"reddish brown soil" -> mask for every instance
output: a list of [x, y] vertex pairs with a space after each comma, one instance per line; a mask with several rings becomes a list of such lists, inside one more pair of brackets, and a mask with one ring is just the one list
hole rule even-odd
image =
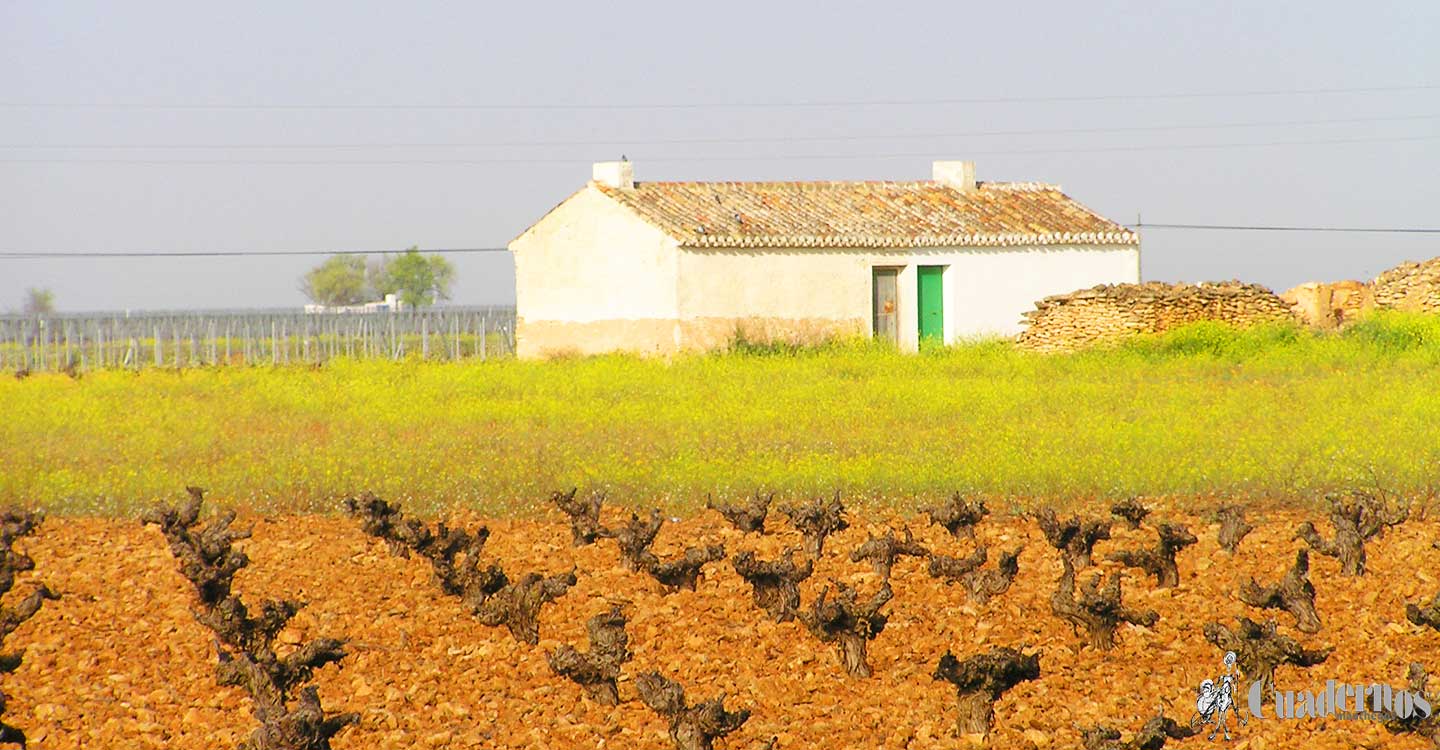
[[[575, 549], [563, 521], [496, 521], [488, 548], [511, 572], [579, 570], [579, 586], [542, 613], [541, 647], [526, 647], [503, 630], [479, 625], [433, 586], [424, 560], [395, 558], [347, 518], [310, 516], [256, 519], [253, 539], [242, 543], [253, 564], [236, 579], [246, 600], [285, 596], [310, 601], [286, 635], [291, 642], [322, 635], [349, 638], [351, 656], [316, 677], [326, 709], [360, 712], [361, 722], [336, 738], [335, 748], [482, 747], [668, 748], [665, 723], [636, 700], [632, 676], [655, 669], [683, 683], [692, 702], [725, 692], [728, 708], [751, 708], [751, 720], [719, 747], [750, 748], [775, 735], [778, 747], [957, 747], [973, 740], [954, 736], [954, 688], [930, 676], [946, 648], [962, 658], [995, 645], [1040, 648], [1042, 677], [1011, 690], [998, 703], [990, 747], [1078, 747], [1078, 726], [1103, 722], [1130, 733], [1160, 708], [1184, 723], [1192, 713], [1197, 684], [1221, 670], [1219, 652], [1200, 635], [1204, 621], [1266, 616], [1243, 605], [1233, 593], [1250, 575], [1271, 583], [1294, 561], [1296, 513], [1265, 514], [1233, 559], [1216, 547], [1215, 526], [1181, 516], [1202, 541], [1180, 554], [1181, 586], [1160, 590], [1135, 570], [1125, 578], [1126, 603], [1160, 611], [1155, 628], [1122, 626], [1115, 651], [1094, 652], [1049, 612], [1048, 599], [1062, 566], [1033, 523], [1019, 519], [989, 519], [978, 528], [994, 559], [1002, 549], [1024, 542], [1017, 585], [982, 608], [968, 605], [960, 587], [946, 587], [923, 574], [923, 560], [905, 558], [895, 566], [890, 623], [870, 646], [871, 679], [847, 678], [832, 653], [795, 623], [774, 624], [752, 605], [748, 589], [726, 561], [709, 567], [697, 590], [665, 596], [650, 578], [621, 570], [613, 541]], [[51, 519], [20, 545], [37, 563], [15, 586], [17, 595], [41, 579], [63, 595], [13, 634], [5, 646], [26, 648], [24, 664], [2, 682], [10, 701], [6, 719], [29, 732], [35, 748], [213, 748], [233, 746], [254, 727], [247, 699], [236, 689], [215, 687], [212, 636], [190, 615], [191, 595], [157, 530], [124, 520]], [[1337, 647], [1329, 662], [1307, 671], [1283, 666], [1276, 676], [1281, 689], [1314, 689], [1328, 679], [1403, 686], [1406, 667], [1413, 659], [1440, 673], [1440, 633], [1405, 622], [1404, 604], [1429, 600], [1440, 588], [1440, 554], [1429, 545], [1440, 536], [1440, 524], [1429, 520], [1400, 526], [1369, 546], [1369, 572], [1364, 578], [1340, 578], [1335, 560], [1312, 555], [1312, 576], [1325, 629], [1306, 637], [1280, 612], [1281, 631], [1308, 645]], [[584, 619], [610, 607], [606, 597], [630, 601], [632, 662], [624, 667], [618, 708], [586, 702], [581, 687], [552, 675], [543, 654], [563, 641], [585, 648]], [[1232, 748], [1428, 746], [1365, 721], [1271, 720], [1237, 728]], [[655, 551], [667, 557], [690, 543], [723, 542], [730, 554], [750, 548], [769, 558], [800, 536], [777, 517], [772, 535], [741, 537], [712, 512], [661, 529]], [[850, 563], [847, 553], [884, 525], [872, 519], [828, 540], [815, 576], [801, 585], [807, 603], [828, 578], [848, 580], [867, 597], [878, 584], [866, 563]], [[961, 556], [973, 547], [916, 521], [916, 535], [934, 550]], [[1154, 539], [1150, 525], [1132, 533], [1116, 526], [1116, 539], [1098, 545], [1095, 557]], [[1202, 736], [1174, 746], [1209, 747]], [[1176, 516], [1157, 511], [1153, 523]]]

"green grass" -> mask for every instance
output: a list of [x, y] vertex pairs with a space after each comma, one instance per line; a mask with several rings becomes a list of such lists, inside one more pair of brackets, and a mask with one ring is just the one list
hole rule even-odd
[[852, 498], [874, 498], [903, 507], [959, 489], [1021, 502], [1119, 497], [1131, 494], [1301, 499], [1358, 483], [1432, 497], [1440, 455], [1440, 318], [1394, 315], [1376, 316], [1335, 336], [1282, 327], [1238, 331], [1207, 324], [1074, 355], [1033, 355], [990, 341], [905, 355], [873, 345], [843, 344], [810, 351], [750, 346], [732, 353], [659, 361], [613, 356], [542, 362], [336, 362], [321, 368], [227, 368], [37, 376], [0, 381], [0, 502], [37, 505], [59, 513], [127, 513], [177, 494], [185, 483], [205, 485], [219, 501], [265, 510], [333, 508], [339, 497], [369, 489], [424, 510], [458, 503], [501, 514], [530, 512], [556, 487], [606, 487], [617, 502], [683, 511], [702, 504], [707, 493], [731, 497], [764, 488], [797, 494], [843, 490]]

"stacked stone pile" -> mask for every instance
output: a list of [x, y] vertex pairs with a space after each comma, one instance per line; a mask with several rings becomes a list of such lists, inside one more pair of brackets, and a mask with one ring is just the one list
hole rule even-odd
[[1440, 312], [1440, 256], [1423, 262], [1407, 262], [1381, 273], [1370, 285], [1375, 304], [1378, 308], [1425, 312]]
[[1261, 323], [1292, 320], [1291, 305], [1264, 286], [1233, 282], [1190, 284], [1157, 283], [1102, 285], [1068, 294], [1051, 296], [1036, 303], [1036, 309], [1025, 313], [1027, 328], [1017, 339], [1021, 347], [1036, 351], [1069, 351], [1135, 334], [1163, 332], [1185, 324], [1210, 320], [1244, 327]]

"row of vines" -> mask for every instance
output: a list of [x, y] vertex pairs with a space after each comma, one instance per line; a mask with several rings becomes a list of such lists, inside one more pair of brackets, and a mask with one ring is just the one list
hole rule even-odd
[[[705, 579], [733, 574], [747, 586], [755, 618], [798, 624], [818, 648], [834, 652], [834, 679], [864, 681], [876, 674], [869, 645], [885, 637], [896, 595], [893, 576], [925, 575], [953, 588], [974, 606], [1007, 597], [1020, 574], [1020, 548], [991, 550], [978, 532], [991, 514], [983, 501], [958, 496], [922, 511], [938, 531], [923, 542], [908, 525], [873, 534], [849, 549], [836, 550], [835, 538], [853, 522], [839, 496], [782, 506], [765, 494], [739, 504], [708, 506], [746, 539], [774, 535], [783, 523], [801, 542], [772, 556], [692, 537], [673, 552], [657, 552], [656, 541], [668, 521], [659, 511], [622, 513], [606, 508], [604, 495], [570, 491], [553, 494], [550, 504], [567, 518], [572, 546], [613, 545], [613, 564], [630, 576], [647, 578], [666, 596], [693, 590]], [[191, 590], [194, 615], [214, 636], [217, 684], [239, 687], [249, 698], [257, 727], [241, 745], [244, 750], [326, 750], [333, 739], [362, 720], [360, 714], [326, 710], [313, 683], [318, 670], [343, 666], [349, 656], [343, 632], [296, 642], [276, 640], [306, 603], [288, 598], [246, 602], [234, 589], [235, 579], [251, 562], [238, 543], [254, 531], [237, 526], [233, 510], [205, 517], [203, 490], [190, 487], [187, 501], [147, 513], [142, 521], [159, 529]], [[1140, 637], [1161, 618], [1156, 610], [1127, 603], [1126, 586], [1146, 585], [1158, 591], [1184, 584], [1177, 556], [1200, 540], [1184, 523], [1152, 519], [1152, 509], [1132, 498], [1112, 506], [1110, 518], [1040, 509], [1028, 516], [1063, 571], [1049, 597], [1049, 615], [1074, 628], [1075, 648], [1109, 652], [1124, 638]], [[1202, 635], [1248, 684], [1259, 681], [1268, 695], [1279, 667], [1306, 669], [1326, 662], [1335, 647], [1314, 640], [1329, 634], [1310, 576], [1311, 554], [1334, 558], [1343, 577], [1366, 577], [1366, 550], [1410, 516], [1408, 505], [1385, 495], [1356, 491], [1331, 498], [1327, 531], [1308, 521], [1295, 528], [1295, 558], [1271, 580], [1248, 580], [1234, 594], [1256, 616], [1205, 622]], [[435, 586], [454, 601], [455, 609], [538, 650], [544, 608], [573, 592], [577, 569], [525, 570], [486, 551], [492, 533], [486, 526], [423, 522], [375, 495], [347, 499], [344, 510], [364, 532], [397, 556], [424, 560]], [[604, 610], [584, 621], [589, 643], [561, 643], [541, 654], [555, 679], [598, 707], [637, 701], [651, 712], [679, 750], [733, 747], [757, 706], [729, 705], [724, 694], [696, 698], [666, 670], [632, 670], [631, 602], [615, 591]], [[1004, 695], [1019, 684], [1046, 679], [1044, 650], [1018, 642], [977, 649], [958, 644], [925, 666], [937, 687], [954, 691], [953, 713], [946, 719], [959, 737], [982, 737], [1006, 721]], [[1226, 702], [1202, 696], [1191, 716], [1166, 716], [1162, 708], [1139, 726], [1080, 725], [1070, 743], [1092, 750], [1154, 750], [1198, 734], [1230, 737]], [[11, 545], [38, 526], [40, 517], [11, 510], [0, 516], [0, 595], [12, 588], [16, 573], [34, 565]], [[1227, 505], [1214, 510], [1219, 549], [1239, 556], [1256, 524], [1241, 506]], [[1434, 714], [1391, 709], [1384, 726], [1391, 733], [1427, 738], [1440, 747], [1440, 722]], [[39, 584], [22, 602], [0, 610], [0, 640], [57, 594]], [[1440, 593], [1389, 615], [1389, 621], [1440, 631]], [[871, 570], [859, 585], [832, 578], [805, 596], [801, 585], [839, 557]], [[1416, 659], [1405, 676], [1411, 693], [1428, 697], [1427, 670]], [[1117, 523], [1125, 526], [1130, 545], [1099, 553]], [[25, 743], [22, 729], [0, 723], [0, 742]], [[0, 656], [0, 673], [14, 671], [21, 659], [17, 654]], [[761, 737], [750, 746], [777, 748], [777, 737]]]

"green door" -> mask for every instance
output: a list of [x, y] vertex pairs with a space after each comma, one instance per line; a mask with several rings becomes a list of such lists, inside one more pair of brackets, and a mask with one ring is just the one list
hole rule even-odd
[[918, 289], [917, 300], [919, 336], [922, 341], [931, 340], [937, 342], [943, 342], [943, 306], [942, 283], [943, 266], [918, 266]]

